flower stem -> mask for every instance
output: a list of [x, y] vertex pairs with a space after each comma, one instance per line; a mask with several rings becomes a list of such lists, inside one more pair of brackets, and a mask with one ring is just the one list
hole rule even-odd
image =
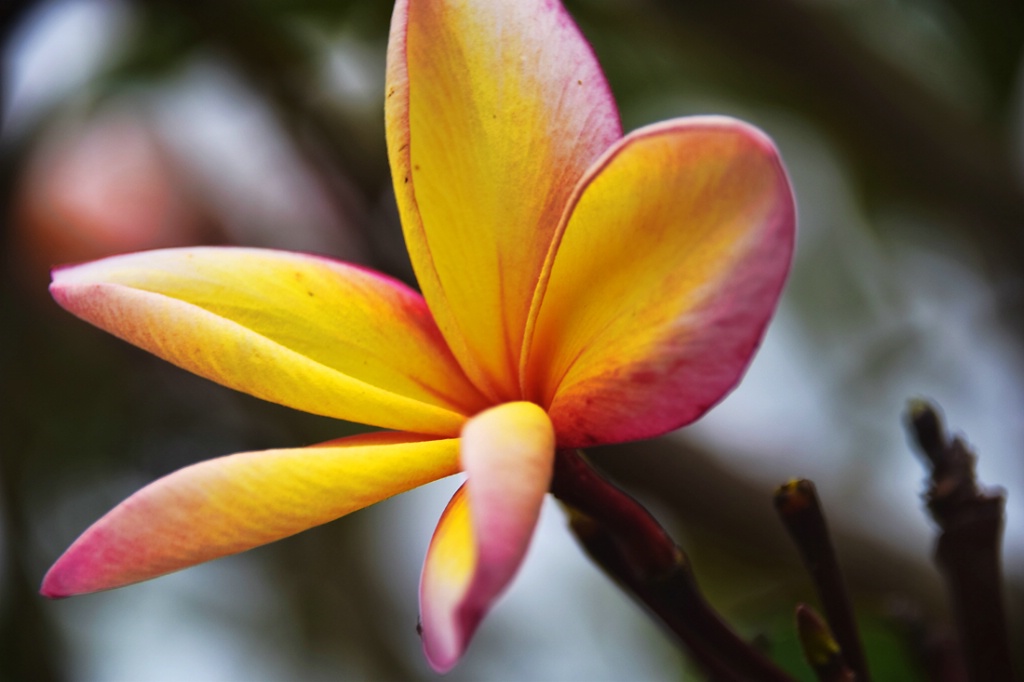
[[700, 591], [684, 553], [645, 508], [596, 472], [576, 450], [561, 450], [557, 453], [551, 491], [568, 508], [571, 528], [592, 559], [678, 638], [699, 665], [716, 681], [755, 679], [780, 682], [792, 679], [728, 626], [713, 609]]

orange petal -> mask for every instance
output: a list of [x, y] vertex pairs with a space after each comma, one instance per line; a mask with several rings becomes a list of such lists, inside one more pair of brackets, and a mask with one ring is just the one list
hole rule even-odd
[[457, 435], [465, 416], [482, 408], [483, 400], [466, 378], [445, 345], [421, 297], [398, 282], [373, 272], [320, 257], [266, 250], [212, 247], [153, 251], [110, 258], [55, 271], [51, 292], [60, 304], [78, 316], [185, 369], [245, 393], [305, 411], [382, 427], [440, 435]]
[[386, 432], [341, 439], [308, 448], [272, 450], [237, 454], [202, 462], [170, 474], [135, 493], [84, 532], [46, 574], [41, 592], [48, 597], [64, 597], [123, 586], [262, 545], [332, 520], [386, 498], [458, 471], [458, 439], [430, 440], [402, 433]]
[[562, 447], [577, 447], [654, 437], [696, 419], [735, 385], [749, 363], [774, 310], [789, 267], [793, 247], [795, 214], [789, 182], [773, 145], [765, 135], [745, 124], [717, 116], [668, 121], [629, 134], [594, 166], [581, 185], [573, 211], [545, 273], [546, 286], [537, 296], [523, 380], [527, 396], [548, 407]]
[[461, 460], [469, 481], [455, 494], [442, 516], [428, 550], [421, 581], [420, 596], [421, 621], [424, 650], [431, 665], [442, 673], [456, 664], [485, 614], [514, 577], [527, 551], [552, 474], [555, 441], [551, 423], [544, 411], [532, 403], [507, 403], [481, 413], [467, 423], [462, 435]]
[[529, 306], [551, 239], [573, 188], [588, 166], [621, 135], [616, 108], [594, 55], [565, 10], [551, 0], [517, 0], [513, 2], [467, 2], [455, 0], [399, 0], [394, 13], [388, 55], [386, 130], [393, 180], [410, 255], [425, 296], [449, 345], [474, 382], [494, 401], [519, 399], [518, 362]]

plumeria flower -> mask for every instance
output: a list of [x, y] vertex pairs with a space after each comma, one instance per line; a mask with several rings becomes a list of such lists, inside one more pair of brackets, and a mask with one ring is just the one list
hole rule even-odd
[[655, 124], [623, 136], [615, 104], [593, 53], [566, 11], [555, 0], [399, 0], [393, 15], [387, 63], [386, 124], [389, 157], [404, 233], [422, 295], [381, 274], [322, 257], [247, 248], [186, 248], [132, 254], [56, 270], [51, 290], [68, 311], [185, 369], [251, 395], [306, 411], [385, 429], [304, 448], [241, 453], [202, 462], [162, 478], [133, 495], [84, 532], [45, 576], [42, 593], [56, 598], [123, 586], [280, 539], [458, 471], [466, 479], [441, 516], [425, 560], [420, 590], [422, 636], [427, 659], [440, 672], [456, 664], [485, 613], [508, 585], [524, 557], [550, 485], [555, 451], [655, 437], [694, 421], [736, 384], [758, 346], [783, 286], [793, 248], [794, 208], [788, 181], [771, 140], [754, 128], [724, 117], [682, 118]]

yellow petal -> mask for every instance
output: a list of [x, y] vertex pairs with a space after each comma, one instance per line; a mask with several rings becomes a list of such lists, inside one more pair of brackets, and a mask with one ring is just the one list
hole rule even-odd
[[653, 437], [696, 419], [736, 384], [751, 359], [776, 304], [790, 263], [794, 236], [794, 207], [788, 180], [772, 143], [761, 132], [731, 119], [708, 117], [671, 121], [641, 129], [627, 136], [597, 163], [582, 183], [574, 209], [546, 272], [546, 287], [536, 300], [528, 357], [522, 368], [526, 396], [548, 407], [562, 447], [575, 447]]
[[89, 528], [53, 566], [43, 581], [42, 593], [49, 597], [62, 597], [113, 588], [160, 576], [186, 567], [262, 545], [327, 522], [391, 496], [458, 471], [458, 439], [429, 440], [407, 434], [388, 432], [342, 439], [307, 448], [242, 453], [206, 461], [175, 472], [138, 491]]
[[482, 407], [482, 398], [462, 373], [437, 330], [421, 297], [401, 284], [370, 271], [323, 258], [268, 250], [212, 247], [155, 251], [116, 257], [55, 271], [51, 290], [56, 300], [76, 315], [189, 371], [261, 398], [309, 412], [389, 428], [440, 435], [457, 435], [465, 416]]
[[615, 105], [591, 50], [561, 5], [545, 0], [517, 0], [513, 2], [468, 2], [457, 0], [399, 0], [394, 13], [388, 55], [386, 123], [390, 164], [406, 239], [421, 288], [449, 345], [474, 382], [494, 401], [519, 399], [518, 367], [525, 322], [538, 277], [553, 234], [571, 191], [587, 167], [621, 135]]
[[462, 433], [461, 462], [469, 480], [454, 496], [440, 519], [425, 560], [420, 591], [421, 626], [424, 650], [433, 668], [444, 673], [458, 662], [483, 617], [517, 573], [532, 538], [544, 497], [550, 487], [555, 446], [552, 424], [542, 409], [531, 403], [517, 402], [500, 405], [481, 413], [468, 422]]

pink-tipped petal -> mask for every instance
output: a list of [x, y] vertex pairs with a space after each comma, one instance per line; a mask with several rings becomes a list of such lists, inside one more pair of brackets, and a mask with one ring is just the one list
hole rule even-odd
[[449, 670], [459, 660], [484, 615], [514, 577], [527, 551], [552, 474], [555, 441], [552, 425], [544, 411], [532, 403], [507, 403], [481, 413], [467, 423], [462, 435], [461, 461], [468, 478], [450, 502], [438, 524], [425, 560], [420, 591], [421, 624], [424, 650], [431, 665], [440, 673]]
[[260, 249], [206, 247], [162, 250], [126, 255], [55, 270], [51, 291], [57, 302], [76, 315], [189, 371], [258, 397], [309, 412], [398, 430], [447, 436], [457, 435], [466, 415], [482, 409], [484, 403], [450, 354], [421, 296], [390, 278], [327, 258]]
[[138, 491], [90, 527], [68, 548], [46, 575], [40, 592], [49, 597], [65, 597], [123, 586], [262, 545], [327, 522], [391, 496], [458, 471], [458, 439], [433, 440], [409, 434], [387, 432], [341, 439], [307, 448], [242, 453], [201, 462], [169, 475]]
[[409, 251], [420, 285], [446, 339], [468, 374], [494, 401], [518, 399], [518, 358], [530, 303], [551, 240], [572, 189], [590, 164], [622, 135], [616, 108], [594, 54], [565, 10], [556, 0], [469, 2], [462, 0], [400, 0], [395, 7], [388, 52], [386, 128], [392, 176]]
[[788, 179], [771, 141], [760, 130], [721, 116], [663, 122], [631, 133], [599, 161], [582, 182], [571, 216], [552, 255], [531, 319], [534, 323], [523, 369], [526, 396], [548, 407], [562, 447], [577, 447], [654, 437], [696, 419], [735, 386], [748, 364], [775, 309], [790, 263], [794, 238], [795, 211]]

